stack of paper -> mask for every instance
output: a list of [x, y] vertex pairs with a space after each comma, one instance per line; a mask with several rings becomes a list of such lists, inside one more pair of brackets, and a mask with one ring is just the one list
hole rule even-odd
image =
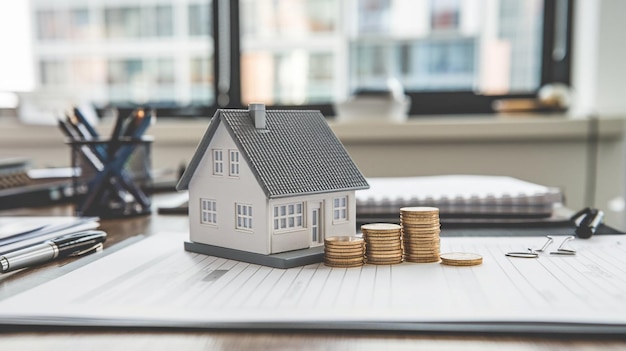
[[0, 325], [11, 324], [97, 326], [182, 327], [288, 329], [366, 329], [416, 331], [492, 332], [545, 334], [574, 334], [589, 333], [626, 335], [626, 270], [624, 235], [596, 235], [589, 239], [576, 239], [568, 242], [567, 248], [576, 251], [575, 255], [551, 255], [565, 238], [555, 236], [555, 243], [533, 259], [509, 257], [505, 253], [541, 247], [546, 239], [541, 237], [446, 237], [441, 239], [442, 252], [469, 252], [483, 255], [482, 265], [465, 267], [448, 266], [438, 263], [403, 263], [392, 265], [366, 265], [355, 268], [336, 268], [315, 264], [284, 270], [187, 252], [182, 244], [189, 233], [164, 233], [151, 236], [43, 284], [0, 300]]
[[0, 254], [8, 252], [38, 243], [64, 235], [98, 228], [99, 224], [97, 217], [35, 217], [18, 216], [14, 217], [0, 217]]

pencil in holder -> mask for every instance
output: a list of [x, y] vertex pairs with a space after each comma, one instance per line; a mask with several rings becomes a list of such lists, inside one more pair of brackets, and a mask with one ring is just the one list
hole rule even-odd
[[96, 216], [102, 218], [115, 218], [147, 214], [151, 213], [151, 200], [150, 191], [152, 184], [151, 161], [151, 147], [153, 139], [147, 136], [140, 138], [120, 138], [113, 140], [70, 140], [72, 165], [74, 170], [73, 183], [75, 198], [75, 213], [80, 216]]

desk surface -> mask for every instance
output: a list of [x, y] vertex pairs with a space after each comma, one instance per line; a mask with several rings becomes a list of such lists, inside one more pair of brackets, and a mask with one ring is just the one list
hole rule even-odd
[[[257, 349], [280, 350], [342, 350], [351, 349], [366, 350], [445, 349], [473, 348], [482, 350], [500, 348], [526, 350], [545, 350], [558, 348], [577, 349], [626, 349], [626, 336], [620, 339], [595, 338], [591, 337], [527, 336], [480, 335], [472, 334], [437, 334], [394, 332], [375, 333], [341, 332], [310, 332], [252, 331], [171, 330], [155, 329], [63, 328], [17, 327], [0, 331], [0, 348], [13, 350], [26, 349], [30, 350], [41, 349], [49, 350], [86, 349], [92, 350], [129, 349], [154, 350], [180, 348], [186, 350], [236, 350]], [[157, 215], [156, 210], [154, 215], [128, 219], [103, 221], [101, 226], [109, 235], [106, 246], [109, 250], [115, 245], [142, 233], [149, 235], [162, 231], [184, 231], [187, 227], [187, 216]], [[26, 281], [45, 281], [71, 260], [55, 262], [35, 269], [28, 269], [5, 276], [0, 276], [0, 289], [10, 289]], [[69, 205], [48, 208], [1, 211], [0, 215], [57, 215], [70, 214], [72, 209]], [[168, 195], [159, 195], [155, 200], [156, 204], [168, 200]]]

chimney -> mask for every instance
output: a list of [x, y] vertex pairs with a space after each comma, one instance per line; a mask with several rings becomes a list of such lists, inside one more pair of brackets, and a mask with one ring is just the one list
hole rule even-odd
[[250, 116], [254, 122], [256, 129], [266, 129], [266, 114], [265, 105], [261, 103], [250, 103], [249, 106], [249, 112]]

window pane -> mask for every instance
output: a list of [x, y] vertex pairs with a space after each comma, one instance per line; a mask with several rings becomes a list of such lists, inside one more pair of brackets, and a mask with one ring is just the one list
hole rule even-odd
[[340, 41], [343, 37], [341, 32], [340, 19], [341, 0], [240, 0], [241, 53], [242, 99], [246, 104], [252, 101], [273, 104], [299, 104], [331, 101], [334, 93], [339, 91], [339, 79], [334, 75], [334, 71], [339, 62], [342, 45]]
[[347, 2], [338, 0], [240, 0], [240, 7], [242, 99], [244, 103], [261, 102], [272, 104], [310, 104], [345, 99], [357, 90], [374, 90], [389, 89], [390, 79], [397, 82], [407, 91], [473, 91], [485, 94], [529, 93], [536, 91], [540, 83], [542, 46], [543, 0], [356, 0]]
[[543, 0], [524, 1], [508, 0], [493, 1], [471, 0], [471, 6], [460, 0], [435, 0], [425, 1], [397, 0], [359, 0], [355, 10], [358, 25], [350, 41], [350, 90], [386, 88], [389, 77], [397, 79], [407, 90], [416, 91], [451, 90], [477, 90], [483, 93], [531, 92], [539, 87], [541, 69], [541, 37], [543, 10]]
[[197, 4], [190, 4], [188, 9], [189, 17], [189, 36], [207, 36], [211, 35], [212, 25], [212, 21], [210, 5], [209, 3], [201, 3]]
[[186, 0], [182, 3], [174, 0], [144, 1], [134, 0], [109, 2], [105, 1], [75, 0], [71, 1], [29, 1], [34, 27], [33, 58], [29, 65], [40, 69], [34, 85], [44, 90], [53, 89], [67, 93], [69, 98], [80, 96], [81, 101], [93, 102], [97, 107], [112, 105], [125, 107], [146, 104], [167, 108], [185, 107], [191, 104], [209, 106], [214, 104], [213, 75], [212, 4], [211, 0]]

